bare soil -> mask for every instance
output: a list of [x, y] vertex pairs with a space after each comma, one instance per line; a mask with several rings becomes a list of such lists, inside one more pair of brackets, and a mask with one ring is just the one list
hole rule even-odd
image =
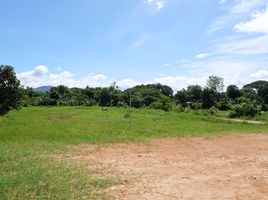
[[149, 144], [131, 143], [122, 143], [102, 145], [102, 146], [84, 144], [72, 147], [66, 158], [80, 164], [94, 172], [96, 176], [114, 176], [121, 180], [120, 184], [112, 186], [107, 189], [107, 193], [111, 194], [116, 199], [143, 200], [150, 200], [195, 199], [200, 200], [221, 199], [252, 200], [256, 199], [263, 200], [268, 199], [268, 135], [262, 134], [257, 134], [253, 135], [227, 136], [157, 139], [151, 140]]

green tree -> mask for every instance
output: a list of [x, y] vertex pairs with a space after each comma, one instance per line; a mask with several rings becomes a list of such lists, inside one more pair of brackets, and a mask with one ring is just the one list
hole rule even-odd
[[201, 86], [197, 85], [191, 85], [187, 87], [187, 101], [194, 102], [201, 100], [202, 96], [202, 91], [203, 91]]
[[187, 91], [184, 89], [183, 89], [179, 91], [178, 90], [174, 97], [175, 100], [177, 104], [181, 104], [184, 108], [187, 104], [186, 105], [187, 101]]
[[169, 86], [160, 84], [161, 83], [157, 83], [156, 85], [153, 84], [152, 86], [159, 90], [161, 93], [162, 94], [165, 96], [169, 97], [173, 97], [173, 91]]
[[99, 103], [100, 106], [110, 106], [111, 100], [111, 98], [109, 88], [105, 87], [107, 88], [102, 88], [98, 91]]
[[208, 88], [216, 92], [219, 92], [217, 93], [223, 92], [224, 86], [224, 79], [220, 77], [216, 76], [209, 76], [209, 77], [207, 81], [207, 88]]
[[210, 108], [215, 105], [215, 97], [217, 94], [215, 93], [217, 92], [213, 90], [208, 88], [205, 88], [203, 91], [202, 96], [203, 108], [207, 109]]
[[0, 115], [4, 115], [8, 113], [10, 110], [14, 109], [18, 109], [20, 108], [23, 95], [22, 88], [20, 85], [20, 82], [16, 77], [14, 70], [12, 66], [2, 65], [0, 67]]
[[227, 87], [227, 91], [226, 94], [227, 92], [227, 97], [231, 99], [235, 99], [241, 96], [239, 88], [235, 85], [230, 85]]
[[268, 81], [263, 81], [259, 80], [251, 83], [244, 86], [242, 90], [243, 94], [243, 98], [244, 97], [248, 99], [252, 102], [256, 102], [258, 104], [262, 106], [262, 110], [267, 111], [268, 109]]
[[171, 97], [169, 97], [162, 95], [159, 99], [151, 104], [150, 103], [150, 108], [157, 109], [161, 110], [168, 111], [172, 110], [172, 102], [170, 98]]
[[203, 90], [201, 86], [197, 85], [189, 85], [187, 88], [187, 90], [183, 89], [177, 92], [174, 97], [175, 101], [185, 107], [186, 105], [187, 107], [187, 103], [200, 102], [202, 99], [202, 94]]

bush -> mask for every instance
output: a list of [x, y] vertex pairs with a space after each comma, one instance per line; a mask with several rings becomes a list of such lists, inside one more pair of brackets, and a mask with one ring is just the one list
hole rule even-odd
[[125, 115], [124, 113], [124, 118], [128, 119], [129, 118], [131, 117], [130, 113], [126, 113]]
[[218, 109], [216, 107], [212, 106], [211, 108], [207, 110], [208, 114], [213, 115], [217, 115], [218, 113]]
[[248, 116], [253, 117], [261, 112], [261, 109], [259, 105], [252, 103], [248, 103], [242, 102], [244, 103], [233, 105], [231, 108], [231, 112], [229, 113], [229, 117], [232, 118], [244, 116]]
[[172, 110], [172, 102], [170, 98], [165, 96], [162, 96], [161, 98], [156, 101], [152, 103], [151, 103], [149, 107], [154, 109], [165, 110], [163, 111], [168, 111]]
[[190, 107], [195, 110], [199, 110], [202, 109], [203, 104], [201, 103], [203, 102], [193, 102]]
[[184, 108], [182, 104], [177, 104], [179, 105], [174, 105], [173, 111], [174, 110], [177, 112], [184, 112], [185, 109]]
[[49, 98], [51, 97], [46, 96], [45, 95], [39, 103], [40, 106], [57, 106], [57, 101], [54, 99]]
[[122, 101], [118, 101], [117, 106], [118, 107], [125, 107], [125, 109], [128, 105], [124, 102]]
[[162, 103], [159, 101], [155, 101], [157, 102], [153, 102], [152, 105], [151, 103], [149, 107], [155, 109], [163, 110], [162, 109]]
[[193, 110], [189, 107], [186, 107], [184, 110], [185, 113], [191, 113], [192, 111]]
[[225, 111], [229, 109], [229, 104], [231, 103], [227, 100], [223, 100], [216, 102], [216, 107], [220, 110], [224, 110]]
[[97, 104], [96, 100], [92, 99], [88, 99], [90, 100], [86, 100], [84, 104], [86, 106], [93, 106], [97, 105]]

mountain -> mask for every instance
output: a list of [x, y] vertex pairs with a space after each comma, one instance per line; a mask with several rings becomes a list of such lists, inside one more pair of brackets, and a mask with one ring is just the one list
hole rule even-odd
[[52, 87], [53, 86], [43, 86], [35, 88], [34, 87], [34, 91], [39, 92], [41, 92], [46, 93], [44, 92], [49, 92]]

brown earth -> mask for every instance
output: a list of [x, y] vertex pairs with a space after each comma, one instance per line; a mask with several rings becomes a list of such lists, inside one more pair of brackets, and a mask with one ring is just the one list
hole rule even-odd
[[111, 194], [116, 199], [145, 200], [150, 200], [195, 199], [200, 200], [221, 199], [252, 200], [256, 199], [263, 200], [268, 199], [268, 135], [220, 136], [208, 138], [200, 137], [189, 138], [153, 139], [149, 144], [131, 143], [108, 144], [100, 146], [83, 144], [72, 147], [67, 156], [68, 159], [89, 168], [97, 176], [113, 176], [121, 179], [121, 184], [113, 186], [107, 189], [107, 193]]

